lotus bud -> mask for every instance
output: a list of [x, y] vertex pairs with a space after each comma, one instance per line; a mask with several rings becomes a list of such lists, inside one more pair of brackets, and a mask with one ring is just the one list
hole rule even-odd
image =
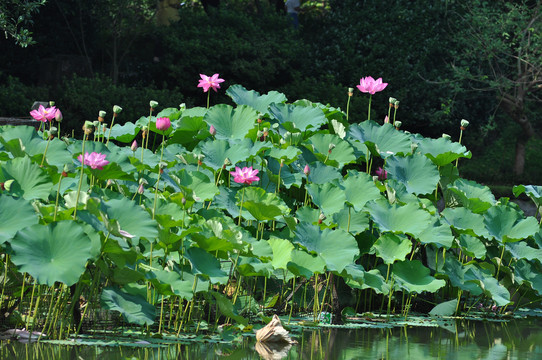
[[258, 124], [262, 123], [262, 119], [260, 118], [258, 118], [257, 121], [257, 123], [260, 123]]
[[212, 125], [211, 124], [209, 131], [209, 132], [213, 137], [216, 133], [216, 130], [214, 126]]
[[141, 195], [142, 194], [144, 193], [144, 186], [145, 185], [141, 184], [138, 186], [137, 193]]
[[153, 110], [158, 104], [158, 102], [153, 100], [152, 99], [149, 103], [149, 104], [152, 112], [152, 108]]
[[384, 119], [384, 123], [390, 123], [389, 119], [390, 118], [386, 115]]
[[123, 109], [119, 106], [118, 105], [114, 105], [113, 108], [114, 115], [115, 113], [116, 115], [120, 113]]
[[402, 122], [400, 121], [395, 121], [395, 122], [394, 124], [396, 129], [399, 130], [402, 125]]
[[353, 93], [354, 89], [350, 87], [348, 89], [348, 95], [349, 97], [353, 96]]
[[311, 170], [310, 169], [309, 165], [307, 164], [306, 164], [303, 170], [304, 174], [307, 176], [309, 175]]
[[138, 144], [136, 140], [134, 140], [131, 145], [131, 149], [134, 153], [137, 150], [138, 146]]
[[184, 196], [181, 201], [182, 205], [184, 206], [186, 203], [186, 199]]
[[464, 119], [461, 120], [461, 124], [460, 128], [461, 130], [465, 130], [469, 125], [470, 124], [469, 121], [468, 121]]
[[57, 108], [55, 115], [55, 120], [60, 123], [61, 121], [62, 123], [63, 117], [63, 116], [60, 110], [58, 109]]
[[329, 155], [336, 146], [335, 144], [331, 143], [330, 142], [328, 149], [328, 151]]
[[451, 140], [451, 136], [445, 133], [443, 133], [442, 136], [444, 138]]

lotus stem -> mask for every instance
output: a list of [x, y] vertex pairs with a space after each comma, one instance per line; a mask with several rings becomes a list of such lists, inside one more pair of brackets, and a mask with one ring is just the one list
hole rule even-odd
[[499, 271], [500, 273], [500, 268], [504, 254], [505, 248], [504, 244], [503, 243], [499, 262], [498, 264], [497, 271], [495, 277], [496, 278], [498, 282]]
[[238, 226], [242, 225], [241, 224], [242, 214], [242, 210], [244, 199], [245, 187], [243, 187], [242, 190], [242, 197], [240, 207], [239, 213]]
[[288, 324], [290, 324], [293, 308], [294, 301], [295, 287], [296, 282], [296, 278], [294, 275], [293, 279], [292, 290], [293, 291], [292, 296], [290, 307], [290, 310], [288, 320]]
[[107, 137], [106, 146], [108, 145], [110, 138], [111, 131], [114, 124], [115, 118], [117, 117], [117, 113], [114, 112], [112, 118], [111, 124], [109, 128], [108, 136]]
[[2, 287], [2, 291], [0, 297], [0, 309], [2, 309], [4, 295], [6, 284], [7, 278], [8, 278], [7, 274], [8, 270], [9, 256], [8, 254], [5, 254], [5, 262], [4, 277]]
[[161, 334], [162, 332], [162, 327], [163, 311], [164, 301], [164, 297], [162, 294], [161, 301], [160, 318], [159, 322], [159, 326], [158, 333]]
[[63, 178], [63, 176], [62, 174], [59, 178], [59, 182], [56, 196], [55, 203], [55, 208], [54, 212], [53, 221], [56, 221], [57, 214], [58, 210], [58, 206], [60, 190], [62, 178]]
[[392, 123], [395, 128], [396, 117], [397, 109], [397, 107], [394, 107], [393, 123]]
[[[42, 286], [38, 285], [38, 294], [34, 310], [34, 315], [32, 318], [32, 324], [29, 335], [29, 341], [30, 343], [34, 330], [35, 326], [38, 321], [38, 309], [41, 297], [41, 290], [40, 292], [41, 287]], [[29, 311], [31, 312], [32, 310], [30, 307]]]
[[153, 207], [152, 216], [153, 221], [155, 219], [156, 205], [157, 201], [159, 184], [161, 176], [162, 168], [161, 170], [161, 165], [163, 158], [164, 146], [165, 138], [165, 134], [163, 134], [162, 144], [161, 151], [161, 155], [159, 164], [158, 177], [155, 189], [155, 194]]
[[326, 287], [325, 287], [323, 296], [322, 301], [322, 303], [320, 307], [319, 313], [322, 313], [324, 309], [323, 309], [325, 302], [325, 300], [326, 296], [330, 281], [332, 272], [328, 272], [327, 277], [326, 283]]
[[319, 310], [319, 297], [318, 290], [319, 274], [316, 272], [314, 275], [314, 291], [313, 310], [313, 321], [316, 322], [317, 320], [317, 314]]
[[46, 156], [46, 155], [49, 145], [51, 139], [51, 135], [49, 135], [47, 141], [46, 146], [42, 159], [40, 166], [41, 167], [43, 166]]
[[348, 97], [346, 109], [346, 120], [348, 123], [349, 119], [349, 107], [351, 96], [349, 92]]
[[45, 334], [45, 330], [48, 324], [52, 311], [54, 301], [54, 297], [53, 295], [55, 290], [53, 286], [52, 286], [50, 287], [49, 287], [51, 295], [50, 294], [49, 306], [44, 324], [43, 325], [40, 336], [38, 339], [38, 342], [41, 337], [44, 332]]
[[[462, 128], [460, 131], [459, 142], [458, 140], [459, 144], [461, 144], [463, 132]], [[458, 159], [457, 157], [455, 165], [457, 169], [458, 163], [459, 157]]]
[[367, 120], [370, 120], [371, 106], [372, 98], [372, 94], [370, 94], [369, 100], [368, 111]]
[[77, 193], [76, 197], [75, 206], [73, 217], [73, 220], [77, 219], [76, 218], [78, 203], [79, 198], [82, 184], [82, 181], [84, 173], [85, 153], [85, 142], [88, 134], [84, 134], [83, 138], [82, 147], [82, 156], [81, 171], [80, 176]]
[[190, 308], [189, 310], [187, 322], [189, 322], [190, 321], [193, 308], [196, 296], [196, 291], [198, 275], [196, 274], [194, 279], [193, 288], [192, 286], [193, 297], [190, 302]]
[[209, 108], [210, 100], [210, 91], [206, 92], [208, 93], [207, 100], [207, 109]]

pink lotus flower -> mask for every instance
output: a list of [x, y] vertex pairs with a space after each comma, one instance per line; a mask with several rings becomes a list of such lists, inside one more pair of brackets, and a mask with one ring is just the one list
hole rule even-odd
[[210, 77], [209, 77], [203, 74], [200, 74], [201, 79], [199, 81], [199, 85], [198, 83], [197, 87], [202, 87], [204, 92], [208, 92], [211, 87], [216, 93], [218, 88], [220, 88], [220, 85], [218, 85], [226, 80], [219, 78], [219, 74], [217, 73]]
[[161, 117], [156, 120], [156, 127], [158, 130], [165, 131], [171, 126], [171, 122], [169, 118], [165, 117]]
[[61, 109], [56, 109], [55, 115], [54, 117], [57, 122], [62, 122], [63, 118], [63, 116], [60, 110]]
[[388, 83], [382, 83], [382, 78], [380, 78], [376, 80], [375, 81], [373, 77], [370, 76], [363, 78], [360, 79], [360, 85], [357, 85], [357, 87], [361, 92], [366, 93], [374, 94], [383, 90], [387, 87]]
[[138, 148], [138, 144], [136, 140], [135, 139], [131, 145], [131, 150], [135, 152]]
[[378, 180], [383, 181], [387, 179], [387, 171], [379, 167], [375, 172], [378, 177]]
[[212, 125], [211, 124], [209, 131], [212, 136], [214, 136], [216, 134], [216, 130], [214, 126]]
[[306, 164], [303, 170], [304, 173], [307, 177], [310, 173], [310, 168], [308, 164]]
[[234, 172], [231, 172], [231, 175], [234, 176], [234, 181], [238, 183], [246, 184], [250, 185], [252, 182], [261, 180], [260, 179], [260, 178], [256, 176], [260, 170], [254, 169], [254, 171], [252, 167], [244, 167], [242, 170], [238, 167], [236, 167]]
[[41, 104], [37, 110], [33, 110], [29, 113], [34, 119], [38, 121], [45, 122], [52, 120], [55, 116], [57, 112], [57, 110], [55, 106], [50, 107], [46, 108], [42, 105]]
[[[102, 170], [104, 166], [105, 166], [110, 163], [108, 162], [110, 161], [105, 160], [106, 154], [104, 154], [93, 152], [90, 155], [87, 151], [84, 156], [84, 164], [89, 166], [93, 169], [97, 169]], [[83, 158], [82, 154], [80, 155], [79, 155], [77, 159], [82, 163], [83, 163]]]

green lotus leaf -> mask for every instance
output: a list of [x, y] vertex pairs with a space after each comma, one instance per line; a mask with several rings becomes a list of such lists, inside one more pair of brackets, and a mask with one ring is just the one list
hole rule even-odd
[[446, 285], [445, 281], [440, 279], [436, 279], [430, 275], [430, 270], [424, 266], [419, 260], [415, 260], [411, 261], [403, 261], [394, 263], [392, 271], [399, 286], [409, 292], [421, 293], [425, 291], [430, 292], [435, 292]]
[[[479, 259], [484, 260], [487, 252], [485, 245], [479, 238], [466, 234], [461, 234], [459, 237], [459, 244], [463, 252], [468, 256]], [[507, 244], [510, 245], [515, 245], [513, 244]]]
[[429, 315], [434, 316], [451, 316], [455, 314], [457, 307], [458, 303], [458, 299], [454, 299], [449, 301], [443, 302], [435, 306], [429, 313]]
[[513, 189], [514, 196], [519, 197], [520, 194], [526, 193], [529, 197], [538, 207], [542, 206], [542, 186], [528, 185], [517, 185], [519, 186], [514, 186]]
[[413, 139], [418, 145], [416, 152], [420, 153], [426, 156], [437, 166], [443, 166], [451, 163], [460, 157], [467, 158], [471, 158], [472, 154], [466, 148], [466, 147], [457, 142], [453, 142], [445, 137], [442, 137], [435, 139], [421, 137]]
[[533, 217], [524, 218], [523, 214], [509, 206], [500, 205], [489, 208], [484, 215], [484, 223], [491, 239], [495, 239], [501, 243], [518, 241], [535, 235], [539, 230], [539, 225], [536, 219]]
[[497, 306], [504, 306], [510, 304], [510, 294], [508, 290], [498, 282], [498, 280], [493, 277], [480, 269], [472, 267], [466, 272], [470, 272], [470, 275], [473, 279], [468, 281], [475, 283], [479, 285], [485, 295], [489, 297], [495, 302]]
[[318, 108], [292, 105], [293, 104], [280, 104], [274, 103], [269, 106], [270, 114], [282, 124], [287, 131], [294, 132], [297, 130], [303, 132], [308, 129], [317, 130], [321, 125], [325, 124], [327, 120], [322, 110]]
[[431, 215], [426, 211], [420, 208], [418, 204], [414, 203], [408, 203], [405, 205], [393, 204], [391, 206], [387, 200], [382, 199], [366, 203], [366, 207], [369, 211], [370, 215], [381, 231], [386, 231], [407, 233], [417, 237], [427, 228], [427, 224], [431, 222]]
[[259, 259], [254, 257], [240, 256], [237, 263], [237, 269], [242, 276], [261, 276], [270, 277], [274, 270], [270, 262], [263, 262]]
[[328, 271], [336, 271], [340, 273], [348, 264], [352, 264], [359, 256], [359, 251], [357, 243], [354, 237], [345, 231], [340, 229], [333, 230], [329, 229], [321, 230], [318, 226], [306, 223], [301, 223], [296, 227], [295, 234], [295, 242], [301, 245], [311, 252], [314, 252], [319, 255], [325, 260]]
[[361, 211], [367, 202], [381, 198], [380, 190], [377, 188], [371, 176], [364, 172], [359, 172], [354, 170], [350, 170], [347, 172], [348, 176], [342, 180], [340, 184], [344, 190], [347, 202], [354, 207], [355, 211]]
[[194, 275], [202, 275], [204, 279], [209, 279], [212, 284], [225, 284], [228, 280], [228, 274], [222, 270], [219, 260], [205, 250], [195, 247], [190, 247], [185, 254], [186, 259], [190, 261]]
[[117, 220], [120, 226], [121, 230], [125, 231], [137, 238], [146, 238], [151, 241], [158, 236], [157, 222], [152, 219], [150, 214], [141, 207], [135, 202], [127, 198], [122, 198], [120, 199], [112, 199], [106, 202], [102, 202], [102, 205], [108, 218]]
[[231, 86], [226, 90], [226, 94], [232, 98], [233, 102], [239, 105], [246, 105], [250, 106], [255, 109], [259, 112], [263, 114], [268, 113], [268, 108], [270, 104], [275, 103], [283, 103], [287, 101], [286, 95], [275, 91], [271, 91], [267, 94], [261, 95], [257, 92], [253, 90], [248, 90], [240, 85], [236, 84]]
[[[175, 128], [168, 138], [168, 143], [172, 144], [175, 143], [181, 144], [191, 149], [201, 140], [209, 136], [208, 128], [209, 127], [203, 118], [207, 110], [204, 108], [193, 108], [185, 111], [180, 119], [172, 122], [172, 124]], [[188, 111], [194, 109], [197, 111]]]
[[300, 154], [301, 154], [301, 150], [296, 147], [292, 146], [288, 146], [284, 148], [273, 147], [265, 154], [270, 157], [279, 160], [277, 161], [284, 160], [284, 163], [289, 164], [297, 159]]
[[273, 255], [271, 263], [275, 269], [287, 269], [287, 265], [290, 260], [292, 256], [292, 252], [294, 248], [293, 244], [288, 240], [272, 237], [268, 242], [273, 252]]
[[475, 213], [482, 213], [491, 207], [491, 206], [496, 204], [496, 200], [489, 187], [481, 185], [476, 182], [459, 178], [451, 184], [447, 189], [457, 196], [461, 204]]
[[411, 141], [409, 137], [402, 132], [398, 131], [390, 124], [385, 124], [382, 126], [373, 121], [369, 120], [358, 124], [351, 125], [347, 134], [347, 139], [357, 140], [366, 145], [373, 155], [385, 158], [397, 154], [407, 154], [411, 153]]
[[163, 295], [175, 295], [189, 301], [193, 298], [193, 287], [194, 279], [192, 274], [182, 274], [184, 275], [192, 275], [189, 280], [187, 276], [182, 279], [180, 274], [176, 271], [154, 270], [147, 273], [147, 277], [156, 289]]
[[108, 287], [103, 289], [102, 293], [100, 297], [100, 302], [103, 308], [110, 310], [117, 311], [121, 313], [125, 320], [129, 323], [140, 325], [152, 325], [156, 316], [156, 311], [154, 306], [145, 301], [142, 297], [126, 293], [117, 288]]
[[470, 235], [477, 236], [489, 237], [487, 230], [484, 225], [484, 218], [482, 215], [473, 213], [472, 211], [466, 208], [462, 207], [456, 208], [447, 208], [442, 211], [441, 214], [444, 218], [445, 221], [449, 224], [455, 229], [463, 233], [466, 233]]
[[297, 187], [301, 187], [303, 179], [306, 176], [300, 171], [292, 170], [290, 166], [284, 165], [281, 168], [280, 161], [273, 158], [267, 158], [267, 170], [262, 175], [262, 179], [261, 186], [265, 188], [269, 189], [270, 187], [274, 189], [279, 180], [279, 176], [278, 175], [280, 170], [280, 179], [281, 187], [288, 189], [293, 185], [297, 185]]
[[47, 199], [53, 185], [51, 179], [39, 165], [32, 163], [29, 157], [23, 157], [21, 158], [16, 158], [0, 165], [0, 182], [5, 182], [11, 179], [14, 180], [9, 191], [9, 194], [29, 200], [38, 199]]
[[123, 143], [128, 143], [132, 142], [137, 135], [141, 129], [131, 122], [126, 122], [124, 125], [116, 124], [111, 128], [111, 132], [106, 134], [110, 136], [108, 138], [119, 141]]
[[472, 295], [477, 296], [482, 295], [482, 290], [478, 283], [470, 281], [476, 279], [471, 269], [476, 269], [475, 265], [472, 264], [464, 265], [454, 256], [446, 256], [445, 263], [443, 268], [444, 272], [449, 279], [452, 285], [461, 289], [465, 291], [469, 291]]
[[296, 212], [296, 218], [297, 218], [299, 222], [304, 222], [314, 224], [319, 221], [320, 212], [319, 210], [308, 206], [305, 206], [298, 208]]
[[542, 295], [542, 275], [539, 269], [537, 269], [527, 261], [523, 260], [519, 260], [516, 264], [514, 268], [514, 277], [518, 284], [522, 284], [527, 283], [531, 288], [537, 292], [539, 296]]
[[363, 272], [361, 266], [356, 264], [346, 266], [346, 277], [344, 274], [345, 281], [350, 287], [358, 289], [370, 289], [374, 290], [377, 294], [388, 294], [390, 289], [384, 278], [381, 274], [379, 270], [375, 269], [368, 271]]
[[129, 267], [125, 266], [126, 267], [116, 268], [112, 269], [113, 275], [112, 281], [117, 284], [122, 285], [131, 283], [135, 283], [141, 280], [144, 280], [145, 278], [144, 274], [140, 272]]
[[95, 169], [90, 169], [87, 167], [85, 167], [86, 171], [93, 174], [95, 178], [107, 181], [109, 179], [113, 180], [115, 179], [129, 181], [135, 181], [134, 174], [133, 172], [127, 172], [122, 169], [117, 163], [111, 163], [107, 165], [101, 170]]
[[[228, 212], [233, 218], [237, 218], [239, 215], [239, 207], [237, 204], [237, 194], [238, 192], [240, 197], [242, 190], [242, 188], [233, 189], [221, 186], [219, 189], [220, 193], [216, 196], [211, 204], [211, 207], [215, 206], [218, 209], [224, 210]], [[249, 220], [256, 220], [253, 216], [245, 211], [242, 215], [244, 219]]]
[[243, 200], [242, 205], [244, 209], [248, 210], [255, 219], [259, 221], [272, 220], [280, 216], [283, 216], [288, 214], [290, 210], [283, 200], [273, 193], [267, 193], [264, 189], [257, 187], [245, 187], [244, 189], [237, 193], [238, 204], [241, 205], [241, 200]]
[[316, 184], [325, 184], [330, 182], [336, 180], [343, 178], [340, 172], [337, 168], [325, 165], [325, 164], [319, 162], [315, 164], [310, 166], [309, 182]]
[[338, 186], [331, 183], [326, 183], [322, 185], [314, 184], [308, 184], [306, 188], [314, 204], [319, 207], [326, 216], [330, 216], [342, 210], [345, 206], [346, 198], [345, 191]]
[[[34, 128], [29, 126], [4, 126], [0, 131], [1, 141], [5, 146], [9, 143], [15, 141], [19, 150], [27, 154], [31, 157], [45, 153], [45, 149], [47, 146], [46, 161], [48, 164], [60, 167], [67, 163], [71, 163], [72, 159], [70, 153], [66, 152], [66, 143], [56, 138], [50, 141], [48, 146], [46, 140], [39, 136]], [[5, 149], [11, 152], [17, 157], [24, 157], [24, 154], [20, 152], [16, 154], [12, 152], [16, 149], [8, 145]]]
[[405, 185], [408, 192], [418, 195], [423, 194], [427, 194], [435, 191], [437, 185], [440, 178], [439, 172], [435, 164], [432, 163], [429, 159], [424, 156], [416, 154], [406, 157], [398, 157], [392, 156], [387, 158], [385, 168], [388, 172], [388, 177], [396, 180]]
[[296, 276], [302, 276], [309, 280], [314, 274], [323, 274], [325, 270], [326, 262], [321, 256], [317, 255], [313, 255], [301, 250], [293, 250], [291, 253], [291, 259], [287, 265], [287, 269], [291, 272]]
[[333, 222], [337, 224], [339, 228], [344, 230], [355, 235], [365, 231], [365, 230], [369, 229], [369, 215], [365, 212], [357, 212], [349, 207], [348, 209], [344, 208], [340, 211], [334, 214], [332, 218]]
[[185, 189], [186, 193], [190, 195], [196, 202], [203, 202], [206, 200], [211, 200], [219, 191], [213, 180], [212, 180], [204, 173], [200, 171], [188, 171], [184, 169], [176, 172], [170, 172], [170, 176], [175, 180], [177, 184]]
[[381, 235], [373, 245], [373, 249], [375, 250], [377, 256], [383, 260], [385, 264], [392, 264], [397, 260], [401, 261], [405, 260], [407, 255], [411, 252], [412, 248], [412, 243], [410, 239], [403, 235], [398, 235], [391, 233], [385, 233]]
[[422, 244], [434, 244], [439, 247], [451, 248], [454, 240], [454, 237], [452, 233], [449, 225], [442, 223], [440, 219], [436, 219], [435, 221], [431, 222], [428, 226], [423, 232], [419, 234], [419, 239]]
[[240, 315], [238, 313], [230, 299], [223, 295], [215, 291], [210, 291], [210, 294], [214, 296], [219, 310], [222, 315], [232, 319], [241, 324], [246, 325], [248, 324], [248, 320]]
[[20, 230], [24, 228], [38, 223], [39, 218], [30, 202], [21, 198], [14, 198], [8, 195], [0, 194], [0, 217], [2, 225], [0, 227], [0, 245], [9, 240]]
[[[350, 144], [340, 138], [336, 135], [331, 134], [315, 133], [306, 141], [305, 146], [314, 153], [317, 158], [324, 163], [333, 166], [341, 168], [345, 165], [356, 161], [356, 158], [354, 154], [354, 150]], [[331, 145], [334, 148], [330, 149]]]
[[19, 231], [10, 242], [13, 253], [11, 259], [14, 264], [18, 266], [20, 271], [29, 273], [38, 283], [53, 286], [55, 282], [62, 282], [69, 286], [76, 283], [85, 270], [87, 260], [91, 257], [91, 241], [84, 231], [82, 226], [73, 221], [66, 220], [47, 225], [36, 224]]
[[204, 121], [209, 125], [213, 125], [216, 130], [216, 139], [243, 139], [251, 129], [254, 128], [258, 114], [253, 108], [245, 105], [241, 105], [234, 109], [232, 106], [221, 104], [210, 108], [204, 117]]
[[231, 165], [248, 159], [250, 154], [245, 142], [235, 143], [231, 144], [229, 141], [217, 139], [218, 140], [206, 141], [201, 144], [201, 151], [205, 156], [204, 163], [216, 171], [222, 168], [225, 164], [227, 158], [229, 161], [228, 167], [233, 166]]
[[542, 259], [542, 249], [536, 248], [529, 246], [526, 242], [522, 241], [520, 242], [510, 243], [506, 243], [505, 246], [506, 248], [515, 259], [525, 259], [531, 261], [537, 259], [539, 260]]

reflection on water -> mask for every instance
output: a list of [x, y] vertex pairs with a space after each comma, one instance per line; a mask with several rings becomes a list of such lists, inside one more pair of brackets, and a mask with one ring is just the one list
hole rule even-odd
[[294, 359], [326, 360], [341, 359], [421, 360], [428, 359], [457, 360], [531, 360], [542, 359], [542, 321], [536, 319], [495, 323], [486, 321], [473, 321], [459, 320], [440, 327], [359, 328], [355, 329], [331, 328], [293, 332], [299, 343], [288, 349], [279, 349], [274, 352], [266, 352], [261, 357], [255, 348], [255, 340], [252, 336], [232, 344], [219, 344], [203, 343], [164, 345], [139, 345], [142, 347], [108, 346], [80, 346], [54, 345], [45, 343], [35, 344], [24, 344], [17, 342], [1, 342], [0, 359], [81, 359], [85, 360], [98, 359], [157, 359]]

